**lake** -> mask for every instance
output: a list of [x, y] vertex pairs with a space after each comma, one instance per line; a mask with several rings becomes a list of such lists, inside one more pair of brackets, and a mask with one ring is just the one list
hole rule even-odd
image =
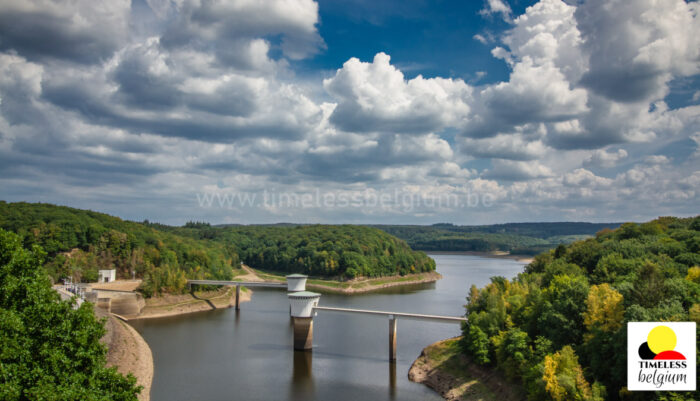
[[[388, 362], [388, 319], [374, 316], [319, 311], [314, 320], [314, 347], [312, 352], [293, 351], [293, 340], [289, 304], [285, 291], [258, 288], [254, 292], [251, 301], [241, 304], [241, 310], [225, 309], [164, 318], [130, 322], [148, 343], [153, 353], [155, 368], [151, 397], [152, 401], [193, 400], [360, 400], [442, 400], [440, 396], [423, 385], [410, 382], [407, 377], [408, 370], [423, 348], [439, 340], [460, 335], [460, 325], [398, 319], [397, 363]], [[498, 275], [510, 278], [522, 271], [524, 263], [509, 259], [459, 254], [430, 254], [444, 278], [435, 283], [391, 288], [367, 294], [348, 296], [323, 293], [319, 305], [352, 308], [456, 316], [463, 315], [469, 287], [474, 284], [480, 287], [488, 283], [490, 277]]]

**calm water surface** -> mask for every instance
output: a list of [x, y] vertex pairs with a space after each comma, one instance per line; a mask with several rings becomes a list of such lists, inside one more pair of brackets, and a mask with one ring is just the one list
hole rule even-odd
[[[439, 400], [443, 399], [425, 386], [408, 381], [407, 372], [424, 347], [436, 341], [461, 334], [459, 325], [405, 320], [398, 321], [398, 354], [396, 363], [388, 363], [388, 318], [320, 311], [314, 319], [314, 347], [312, 352], [293, 351], [289, 305], [285, 292], [271, 289], [256, 289], [251, 302], [241, 303], [241, 310], [226, 309], [158, 319], [131, 322], [147, 341], [153, 352], [155, 371], [151, 396], [152, 401], [195, 400], [338, 400]], [[320, 305], [456, 316], [463, 315], [466, 294], [471, 285], [483, 286], [494, 275], [513, 277], [523, 269], [523, 263], [508, 259], [487, 258], [473, 255], [431, 254], [444, 278], [436, 283], [390, 289], [365, 295], [346, 296], [323, 294]]]

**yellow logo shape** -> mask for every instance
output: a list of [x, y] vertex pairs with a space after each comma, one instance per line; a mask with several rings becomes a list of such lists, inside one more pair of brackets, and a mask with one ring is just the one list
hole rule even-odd
[[674, 350], [677, 342], [677, 337], [673, 330], [666, 326], [657, 326], [650, 331], [647, 338], [648, 347], [653, 353], [658, 354], [664, 351]]

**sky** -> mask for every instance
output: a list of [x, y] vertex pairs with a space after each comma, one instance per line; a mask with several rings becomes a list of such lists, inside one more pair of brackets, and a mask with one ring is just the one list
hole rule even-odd
[[644, 221], [665, 215], [690, 216], [700, 213], [700, 3], [681, 0], [517, 0], [423, 1], [329, 0], [0, 0], [0, 200], [44, 202], [95, 210], [138, 221], [235, 223], [480, 224], [541, 221]]

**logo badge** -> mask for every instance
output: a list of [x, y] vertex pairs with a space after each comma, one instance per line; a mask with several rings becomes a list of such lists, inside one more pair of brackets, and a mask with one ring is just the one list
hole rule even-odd
[[628, 391], [696, 391], [696, 324], [692, 322], [628, 322], [628, 351], [627, 355], [628, 369]]

